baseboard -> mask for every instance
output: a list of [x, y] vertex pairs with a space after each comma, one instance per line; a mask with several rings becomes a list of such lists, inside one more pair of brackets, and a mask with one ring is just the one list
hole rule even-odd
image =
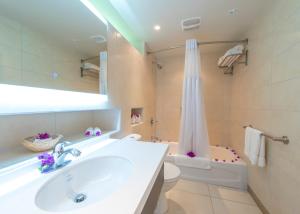
[[249, 185], [247, 187], [249, 193], [252, 197], [261, 211], [262, 211], [263, 214], [270, 214], [270, 213], [266, 208], [261, 201], [257, 196], [254, 191], [253, 191]]

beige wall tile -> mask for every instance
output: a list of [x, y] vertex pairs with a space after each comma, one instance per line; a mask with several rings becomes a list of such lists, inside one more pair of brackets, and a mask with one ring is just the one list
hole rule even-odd
[[5, 66], [1, 66], [0, 64], [0, 75], [1, 83], [10, 84], [14, 84], [21, 85], [22, 83], [22, 74], [21, 70], [20, 70], [13, 68]]
[[0, 158], [1, 166], [4, 162], [16, 159], [24, 153], [31, 153], [22, 147], [21, 143], [24, 138], [35, 135], [41, 132], [46, 132], [55, 133], [54, 118], [54, 114], [36, 114], [32, 115], [30, 114], [28, 115], [2, 116], [0, 120]]
[[[116, 32], [110, 25], [108, 36], [108, 65], [109, 69], [108, 76], [108, 94], [111, 104], [115, 107], [121, 109], [121, 131], [115, 137], [123, 137], [128, 134], [134, 132], [141, 134], [144, 140], [150, 140], [154, 133], [155, 126], [151, 126], [150, 119], [155, 117], [155, 73], [152, 68], [152, 57], [147, 55], [142, 55], [123, 38], [119, 38], [115, 36]], [[144, 124], [134, 127], [131, 126], [131, 108], [135, 108], [138, 107], [143, 107], [143, 118]]]
[[13, 48], [9, 46], [0, 44], [0, 65], [3, 66], [9, 67], [17, 69], [21, 69], [21, 50], [19, 49]]
[[0, 44], [8, 46], [15, 49], [21, 49], [21, 25], [18, 23], [12, 20], [6, 18], [2, 16], [0, 16], [0, 33], [1, 31], [0, 38]]
[[300, 86], [299, 88], [300, 83], [300, 79], [295, 78], [290, 80], [278, 83], [273, 84], [272, 87], [272, 107], [273, 109], [288, 110], [292, 110], [296, 111], [300, 110], [300, 101], [297, 97], [298, 94], [299, 96], [300, 90]]
[[[99, 79], [85, 77], [81, 79], [80, 72], [80, 62], [81, 56], [73, 50], [71, 50], [66, 47], [60, 46], [57, 42], [38, 32], [33, 30], [22, 24], [14, 21], [5, 17], [1, 17], [0, 22], [0, 77], [0, 83], [6, 83], [18, 85], [24, 85], [36, 87], [51, 88], [67, 90], [99, 93]], [[51, 72], [56, 72], [60, 75], [54, 81], [51, 77]], [[9, 70], [12, 73], [4, 72]]]
[[300, 52], [300, 43], [298, 43], [286, 51], [285, 51], [278, 55], [273, 57], [272, 64], [272, 81], [273, 83], [287, 80], [295, 78], [298, 78], [300, 75], [300, 62], [298, 53]]
[[93, 112], [91, 111], [86, 111], [81, 112], [68, 112], [56, 113], [55, 116], [56, 120], [55, 121], [55, 126], [56, 132], [61, 134], [65, 136], [66, 137], [72, 136], [80, 134], [83, 134], [88, 127], [93, 127], [94, 124], [93, 119]]
[[265, 132], [275, 136], [280, 136], [287, 135], [290, 139], [290, 144], [286, 145], [268, 140], [266, 156], [267, 160], [267, 165], [264, 169], [249, 165], [248, 176], [248, 180], [249, 184], [271, 214], [293, 214], [298, 212], [299, 208], [299, 192], [296, 187], [300, 185], [300, 175], [298, 170], [300, 163], [300, 138], [299, 134], [300, 120], [299, 115], [300, 103], [299, 99], [300, 89], [299, 77], [300, 73], [298, 60], [300, 53], [299, 45], [300, 15], [300, 6], [299, 1], [293, 1], [275, 0], [266, 13], [265, 17], [252, 27], [246, 36], [249, 38], [249, 65], [245, 68], [240, 65], [232, 79], [231, 92], [230, 123], [230, 145], [243, 154], [244, 140], [244, 131], [241, 126], [250, 124]]

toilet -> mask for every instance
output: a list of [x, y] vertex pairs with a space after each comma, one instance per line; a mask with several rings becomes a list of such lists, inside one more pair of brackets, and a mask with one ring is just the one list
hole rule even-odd
[[161, 191], [154, 214], [163, 214], [167, 212], [168, 208], [168, 203], [166, 197], [166, 193], [174, 187], [179, 179], [181, 173], [179, 168], [173, 164], [166, 162], [164, 164], [164, 183], [162, 188]]
[[129, 140], [136, 141], [140, 141], [142, 137], [141, 135], [134, 133], [132, 134], [130, 134], [123, 138], [121, 139], [124, 140]]

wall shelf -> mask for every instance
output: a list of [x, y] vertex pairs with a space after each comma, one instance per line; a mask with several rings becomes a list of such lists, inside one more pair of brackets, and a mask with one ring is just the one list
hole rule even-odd
[[139, 107], [140, 108], [131, 108], [131, 126], [133, 127], [143, 124], [143, 108]]
[[141, 122], [137, 123], [131, 124], [131, 127], [136, 127], [140, 125], [144, 124], [144, 122]]
[[[225, 57], [223, 59], [219, 64], [221, 65], [217, 66], [222, 69], [223, 69], [224, 73], [224, 74], [228, 74], [232, 75], [233, 74], [234, 66], [240, 64], [244, 64], [246, 67], [248, 64], [248, 50], [246, 50], [242, 52], [244, 53], [238, 54], [232, 54]], [[241, 62], [241, 58], [244, 58], [243, 62], [242, 60]]]

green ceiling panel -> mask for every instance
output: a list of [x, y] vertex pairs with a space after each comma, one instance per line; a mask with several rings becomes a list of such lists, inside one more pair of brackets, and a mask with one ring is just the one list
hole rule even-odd
[[131, 29], [128, 25], [122, 18], [121, 16], [108, 0], [89, 0], [93, 5], [105, 18], [109, 23], [121, 33], [124, 38], [128, 40], [129, 43], [133, 46], [142, 54], [144, 54], [145, 50], [144, 40], [143, 42]]

